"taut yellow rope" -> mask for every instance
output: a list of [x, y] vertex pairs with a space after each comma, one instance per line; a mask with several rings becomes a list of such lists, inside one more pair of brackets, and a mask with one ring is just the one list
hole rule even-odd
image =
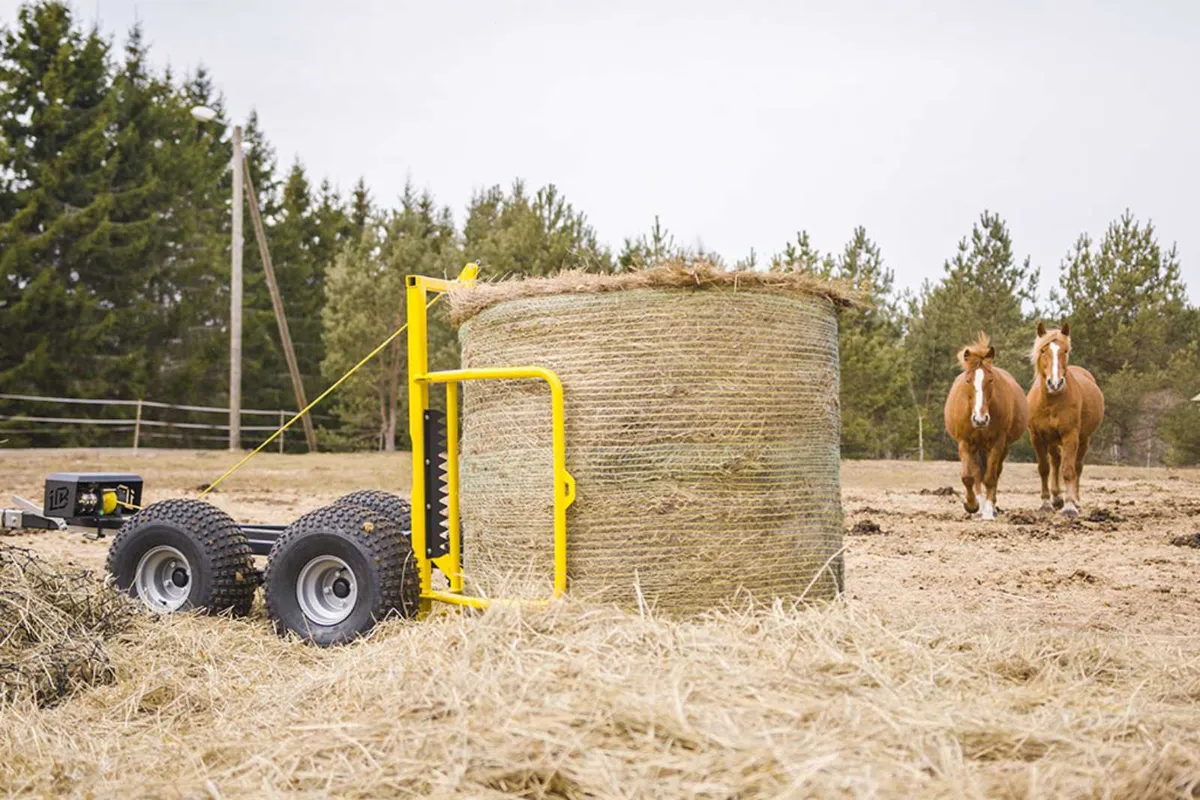
[[[202, 498], [214, 489], [289, 428], [304, 417], [310, 411], [352, 375], [377, 355], [407, 329], [408, 323], [406, 322], [329, 387], [259, 445], [203, 490], [197, 497]], [[437, 293], [429, 302], [426, 307], [432, 307], [442, 295]]]

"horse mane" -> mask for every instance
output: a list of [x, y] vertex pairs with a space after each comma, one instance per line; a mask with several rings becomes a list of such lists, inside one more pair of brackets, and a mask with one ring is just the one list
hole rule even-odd
[[[1036, 371], [1040, 353], [1043, 347], [1062, 335], [1060, 328], [1050, 329], [1044, 334], [1036, 338], [1030, 353], [1030, 363], [1034, 366]], [[1069, 336], [1065, 337], [1069, 341]]]
[[963, 370], [969, 369], [971, 361], [974, 360], [981, 365], [986, 360], [989, 349], [991, 348], [989, 336], [985, 332], [980, 331], [975, 342], [962, 349], [959, 353], [959, 362]]

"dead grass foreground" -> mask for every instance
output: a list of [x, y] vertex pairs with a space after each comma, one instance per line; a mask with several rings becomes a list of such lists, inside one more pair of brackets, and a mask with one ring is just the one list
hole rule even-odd
[[1143, 798], [1200, 797], [1200, 656], [1186, 639], [1118, 637], [977, 625], [948, 614], [937, 622], [886, 619], [841, 602], [829, 606], [730, 611], [686, 622], [572, 603], [539, 614], [508, 608], [462, 617], [443, 612], [422, 623], [389, 622], [369, 641], [325, 652], [273, 637], [262, 619], [144, 618], [111, 649], [116, 682], [87, 689], [53, 709], [18, 704], [0, 716], [0, 791], [9, 793], [122, 795], [258, 795], [280, 792], [351, 796], [408, 795], [492, 797], [1059, 796]]
[[113, 680], [116, 673], [107, 656], [106, 639], [129, 627], [134, 617], [134, 606], [123, 596], [106, 586], [88, 570], [62, 570], [27, 549], [0, 544], [0, 713], [9, 703], [23, 703], [38, 706], [52, 705], [89, 685]]

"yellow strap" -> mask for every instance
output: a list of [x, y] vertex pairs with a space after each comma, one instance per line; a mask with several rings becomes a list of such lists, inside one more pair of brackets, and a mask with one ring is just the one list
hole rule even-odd
[[[298, 421], [353, 374], [377, 355], [408, 328], [407, 321], [334, 383], [254, 449], [203, 490], [197, 497], [202, 498], [214, 489], [284, 432]], [[430, 300], [426, 308], [432, 307], [443, 294], [438, 293]]]

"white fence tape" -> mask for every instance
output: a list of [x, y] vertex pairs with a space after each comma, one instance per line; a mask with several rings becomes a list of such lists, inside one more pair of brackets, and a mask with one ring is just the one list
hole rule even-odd
[[[0, 422], [29, 423], [36, 427], [16, 429], [6, 426], [0, 433], [17, 433], [30, 434], [60, 432], [41, 426], [61, 425], [103, 426], [113, 432], [133, 432], [133, 446], [136, 451], [141, 437], [222, 441], [228, 437], [166, 432], [162, 429], [176, 429], [182, 431], [210, 430], [229, 432], [229, 423], [176, 422], [146, 418], [143, 413], [147, 409], [163, 409], [188, 412], [229, 414], [229, 408], [176, 404], [147, 400], [54, 397], [8, 393], [0, 393], [0, 401], [13, 401], [26, 403], [130, 407], [136, 409], [135, 416], [116, 418], [73, 418], [69, 417], [19, 414], [0, 414]], [[242, 432], [273, 432], [297, 413], [293, 411], [281, 410], [241, 409], [242, 415], [268, 416], [278, 420], [278, 425], [241, 425]], [[284, 437], [280, 436], [280, 452], [283, 452]]]
[[[0, 420], [22, 422], [98, 425], [120, 425], [131, 427], [135, 424], [133, 420], [127, 419], [62, 418], [58, 417], [47, 417], [20, 415], [0, 415]], [[156, 420], [148, 420], [144, 418], [138, 423], [143, 427], [162, 427], [192, 429], [228, 430], [230, 425], [176, 422], [171, 422]], [[241, 431], [274, 431], [279, 426], [248, 426], [242, 425]]]
[[[69, 398], [0, 393], [0, 400], [11, 400], [52, 403], [127, 406], [136, 406], [140, 404], [145, 408], [162, 408], [196, 412], [229, 413], [229, 408], [172, 404], [146, 400], [101, 399], [85, 398]], [[283, 412], [288, 418], [296, 412], [276, 410], [242, 409], [241, 414], [276, 416]]]

